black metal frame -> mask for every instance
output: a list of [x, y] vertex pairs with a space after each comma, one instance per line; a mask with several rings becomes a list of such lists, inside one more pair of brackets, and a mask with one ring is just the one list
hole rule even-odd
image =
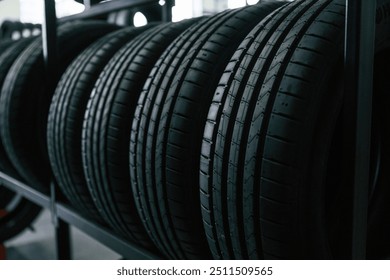
[[352, 179], [354, 187], [353, 194], [352, 241], [352, 259], [365, 259], [366, 255], [369, 180], [371, 136], [372, 108], [373, 82], [373, 70], [375, 31], [376, 1], [352, 0], [346, 0], [347, 4], [344, 63], [345, 63], [345, 104], [350, 104], [345, 109], [344, 118], [347, 125], [344, 128], [348, 144], [344, 146], [345, 152], [345, 161], [352, 166], [351, 174], [346, 174]]
[[148, 251], [137, 245], [123, 239], [115, 234], [109, 229], [90, 221], [86, 218], [82, 216], [70, 207], [60, 202], [53, 202], [52, 197], [49, 195], [44, 194], [17, 180], [1, 172], [0, 173], [0, 185], [6, 187], [42, 207], [48, 209], [52, 207], [51, 211], [56, 220], [58, 219], [56, 227], [57, 259], [70, 259], [71, 255], [69, 229], [68, 225], [72, 225], [94, 238], [103, 244], [117, 252], [127, 259], [161, 259], [161, 256]]
[[[346, 0], [347, 8], [345, 36], [346, 40], [344, 60], [345, 72], [345, 97], [350, 109], [345, 115], [355, 126], [345, 127], [354, 144], [344, 155], [353, 167], [349, 175], [354, 182], [353, 205], [352, 259], [365, 259], [366, 255], [367, 220], [369, 177], [369, 163], [366, 159], [370, 158], [370, 146], [372, 103], [373, 62], [374, 53], [375, 13], [376, 1], [352, 0]], [[50, 197], [41, 193], [5, 174], [0, 172], [0, 184], [20, 194], [30, 200], [45, 208], [51, 208], [54, 223], [56, 227], [57, 247], [57, 259], [69, 259], [71, 255], [69, 224], [74, 225], [97, 240], [121, 254], [128, 259], [159, 259], [162, 258], [136, 245], [125, 241], [108, 230], [87, 220], [65, 205], [55, 201], [55, 190]], [[56, 49], [56, 33], [57, 19], [55, 13], [54, 0], [45, 0], [45, 22], [43, 26], [43, 33], [44, 55], [48, 75], [55, 73]], [[117, 0], [100, 4], [91, 7], [81, 14], [64, 18], [58, 21], [64, 21], [94, 17], [114, 11], [127, 8], [155, 3], [156, 0]], [[166, 0], [165, 15], [165, 20], [172, 20], [171, 8], [174, 4], [174, 0]], [[52, 80], [48, 77], [48, 81]]]

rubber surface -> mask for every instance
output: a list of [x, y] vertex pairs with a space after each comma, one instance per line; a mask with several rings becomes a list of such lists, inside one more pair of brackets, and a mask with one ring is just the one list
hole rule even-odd
[[132, 184], [141, 216], [152, 238], [159, 248], [172, 258], [183, 259], [195, 259], [210, 258], [210, 253], [203, 227], [199, 197], [199, 158], [203, 129], [210, 101], [221, 75], [233, 52], [254, 26], [271, 12], [285, 3], [270, 1], [240, 9], [223, 12], [212, 17], [191, 28], [173, 43], [159, 60], [144, 87], [133, 122], [132, 139], [130, 147], [130, 160]]
[[248, 98], [252, 97], [252, 92], [257, 92], [259, 88], [254, 85], [258, 80], [261, 86], [261, 81], [274, 57], [275, 53], [267, 48], [268, 44], [278, 40], [286, 28], [283, 24], [287, 25], [286, 17], [290, 14], [299, 15], [301, 3], [287, 5], [274, 13], [256, 26], [240, 45], [227, 66], [216, 90], [209, 110], [203, 138], [200, 169], [200, 177], [202, 212], [209, 243], [215, 256], [222, 258], [244, 258], [257, 259], [262, 258], [262, 246], [260, 240], [260, 227], [257, 214], [258, 210], [255, 200], [256, 187], [250, 184], [251, 177], [244, 177], [242, 170], [248, 169], [248, 162], [242, 159], [241, 150], [245, 148], [246, 139], [243, 130], [251, 125], [246, 118], [246, 113], [250, 111], [250, 102], [242, 96], [248, 92]]
[[53, 75], [53, 81], [45, 81], [41, 39], [36, 39], [17, 59], [11, 68], [4, 83], [0, 103], [0, 132], [2, 141], [8, 156], [18, 172], [27, 183], [40, 190], [47, 191], [51, 175], [46, 144], [46, 133], [47, 119], [50, 102], [57, 82], [61, 74], [77, 54], [94, 41], [105, 34], [116, 29], [117, 27], [96, 21], [69, 23], [60, 27], [58, 33], [59, 56], [60, 61], [57, 65], [57, 73]]
[[0, 55], [2, 55], [2, 53], [8, 49], [15, 41], [13, 41], [9, 39], [1, 39], [0, 42]]
[[[345, 13], [344, 1], [296, 1], [285, 7], [267, 23], [260, 23], [244, 41], [232, 58], [216, 90], [204, 134], [201, 165], [202, 204], [207, 210], [203, 212], [206, 228], [211, 223], [209, 244], [215, 244], [214, 249], [224, 255], [227, 247], [228, 256], [242, 252], [245, 247], [249, 258], [284, 259], [309, 259], [350, 258], [351, 218], [351, 187], [341, 182], [340, 165], [342, 153], [340, 149], [342, 130], [337, 129], [343, 100], [342, 65]], [[378, 238], [383, 242], [383, 236], [373, 234], [370, 238], [370, 246], [379, 246]], [[227, 242], [219, 237], [228, 233], [231, 238]], [[373, 207], [384, 208], [374, 203]], [[390, 41], [380, 37], [379, 41]]]
[[[2, 205], [0, 205], [0, 209], [3, 210], [3, 215], [5, 211], [5, 216], [0, 217], [0, 241], [1, 243], [9, 239], [14, 237], [24, 231], [28, 227], [32, 224], [39, 214], [41, 210], [41, 208], [35, 204], [25, 199], [18, 199], [17, 195], [13, 194], [10, 201]], [[12, 198], [15, 198], [16, 200], [12, 202]], [[14, 203], [14, 205], [10, 204]]]
[[157, 26], [146, 31], [123, 47], [110, 61], [103, 71], [98, 80], [88, 103], [83, 127], [82, 144], [83, 162], [88, 186], [98, 209], [107, 222], [115, 229], [126, 237], [145, 246], [151, 246], [150, 240], [140, 220], [135, 207], [129, 175], [129, 162], [128, 155], [130, 138], [131, 120], [139, 93], [154, 64], [168, 45], [197, 19], [194, 19], [174, 24], [170, 23]]
[[100, 74], [108, 62], [116, 53], [121, 47], [152, 26], [151, 25], [141, 28], [125, 28], [109, 34], [98, 40], [81, 53], [66, 70], [58, 84], [50, 106], [47, 133], [47, 140], [50, 163], [57, 182], [60, 188], [70, 202], [78, 209], [101, 221], [101, 219], [96, 208], [88, 189], [83, 170], [81, 151], [81, 138], [84, 115], [91, 92]]
[[[23, 39], [19, 41], [12, 41], [12, 44], [7, 44], [8, 47], [3, 49], [2, 53], [0, 53], [0, 88], [1, 90], [6, 77], [12, 65], [17, 58], [20, 54], [34, 39]], [[13, 166], [8, 157], [4, 149], [2, 142], [0, 140], [0, 170], [20, 180], [21, 179], [19, 175]], [[2, 94], [2, 90], [0, 92], [0, 98]], [[0, 45], [3, 46], [3, 44]]]
[[390, 234], [390, 224], [386, 222], [390, 219], [389, 203], [390, 195], [390, 191], [388, 187], [390, 182], [390, 177], [388, 173], [390, 162], [390, 152], [389, 147], [390, 128], [388, 124], [390, 99], [387, 93], [390, 87], [389, 80], [386, 74], [388, 71], [390, 63], [390, 47], [376, 54], [374, 68], [374, 85], [373, 108], [373, 127], [377, 132], [377, 136], [373, 133], [372, 138], [371, 153], [374, 154], [379, 146], [380, 157], [380, 167], [378, 171], [371, 169], [372, 177], [376, 178], [375, 187], [369, 198], [368, 238], [367, 243], [367, 259], [387, 259], [390, 251], [390, 241], [388, 237]]
[[[33, 222], [40, 212], [40, 208], [35, 204], [24, 199], [18, 198], [16, 194], [4, 187], [0, 187], [0, 210], [2, 214], [0, 218], [0, 242], [6, 241], [20, 233]], [[0, 90], [1, 88], [7, 73], [13, 62], [24, 48], [31, 43], [31, 40], [27, 40], [13, 41], [3, 40], [0, 45]], [[0, 141], [0, 171], [19, 180], [21, 179], [18, 174], [10, 162], [4, 150], [2, 143]]]

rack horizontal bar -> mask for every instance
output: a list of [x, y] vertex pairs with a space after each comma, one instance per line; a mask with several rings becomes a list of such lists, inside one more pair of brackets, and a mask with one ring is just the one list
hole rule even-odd
[[0, 185], [6, 187], [11, 190], [27, 199], [40, 206], [44, 208], [50, 208], [51, 204], [51, 202], [48, 194], [44, 194], [15, 179], [12, 177], [4, 173], [0, 172]]
[[[162, 257], [124, 239], [114, 234], [111, 230], [90, 221], [76, 212], [71, 207], [59, 202], [55, 203], [56, 213], [58, 218], [76, 227], [93, 238], [115, 251], [126, 259], [162, 259]], [[0, 185], [6, 187], [42, 207], [50, 209], [51, 205], [51, 201], [49, 195], [44, 194], [19, 181], [4, 173], [0, 172]]]
[[102, 227], [88, 220], [69, 208], [69, 207], [61, 203], [57, 203], [57, 214], [59, 218], [78, 228], [103, 244], [107, 246], [123, 256], [124, 258], [129, 259], [161, 259], [161, 256], [156, 255], [137, 245], [124, 240], [113, 233], [109, 230]]

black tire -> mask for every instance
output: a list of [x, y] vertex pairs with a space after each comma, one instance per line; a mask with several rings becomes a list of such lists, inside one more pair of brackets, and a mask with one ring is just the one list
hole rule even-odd
[[82, 148], [84, 169], [89, 189], [100, 213], [111, 226], [126, 237], [144, 246], [150, 247], [151, 243], [137, 213], [132, 193], [129, 175], [129, 161], [128, 156], [132, 113], [135, 109], [137, 98], [148, 75], [154, 64], [167, 45], [177, 37], [185, 29], [192, 24], [194, 20], [174, 24], [170, 23], [161, 25], [148, 30], [126, 45], [113, 57], [103, 71], [98, 80], [88, 103], [83, 127]]
[[162, 56], [150, 76], [139, 99], [138, 106], [133, 122], [132, 138], [130, 149], [130, 161], [132, 184], [138, 205], [138, 209], [147, 229], [159, 249], [172, 258], [189, 259], [210, 258], [210, 253], [202, 223], [201, 210], [199, 198], [199, 159], [203, 128], [207, 115], [209, 104], [220, 77], [230, 57], [240, 43], [255, 25], [272, 11], [285, 3], [278, 2], [265, 2], [257, 5], [218, 14], [190, 29], [174, 42]]
[[[15, 193], [8, 189], [2, 186], [0, 188], [0, 211], [4, 211], [4, 210], [11, 201], [15, 194]], [[1, 213], [0, 215], [1, 217]]]
[[12, 38], [12, 34], [15, 30], [14, 23], [8, 20], [6, 20], [1, 23], [0, 30], [1, 39], [10, 39]]
[[31, 26], [34, 26], [31, 24], [27, 24], [17, 21], [12, 21], [7, 20], [3, 21], [0, 27], [0, 39], [11, 39], [16, 40], [20, 39], [24, 37], [30, 37], [32, 34], [32, 32], [28, 32], [30, 36], [23, 36], [23, 34], [24, 30], [28, 29], [29, 30]]
[[[252, 74], [262, 77], [267, 71], [266, 67], [262, 68], [262, 64], [269, 65], [272, 61], [275, 53], [263, 51], [269, 41], [273, 42], [279, 38], [279, 33], [275, 33], [278, 28], [283, 31], [288, 23], [286, 20], [288, 13], [299, 14], [301, 3], [297, 2], [285, 6], [257, 25], [250, 33], [238, 48], [225, 71], [214, 94], [213, 100], [210, 107], [204, 132], [201, 156], [200, 173], [200, 178], [202, 213], [209, 243], [216, 258], [241, 258], [257, 259], [262, 258], [262, 250], [259, 221], [257, 217], [258, 209], [254, 207], [252, 200], [255, 192], [255, 187], [245, 183], [246, 179], [238, 172], [239, 168], [245, 169], [247, 164], [240, 155], [239, 150], [245, 145], [240, 145], [240, 141], [244, 141], [241, 126], [246, 125], [245, 118], [245, 113], [248, 108], [248, 103], [244, 98], [241, 111], [237, 110], [240, 103], [234, 99], [239, 99], [245, 92], [251, 92], [250, 87], [257, 79], [248, 80], [248, 76]], [[257, 63], [257, 58], [260, 53], [263, 60]], [[240, 118], [236, 125], [234, 121], [235, 117]]]
[[[11, 44], [7, 44], [8, 48], [4, 49], [0, 54], [0, 90], [2, 87], [9, 70], [14, 62], [20, 54], [34, 39], [23, 39], [18, 41], [14, 42], [13, 40]], [[0, 142], [0, 171], [4, 172], [20, 180], [21, 180], [19, 175], [13, 166], [8, 157], [1, 141]], [[2, 91], [0, 91], [0, 96], [1, 98]]]
[[[19, 195], [12, 191], [0, 185], [0, 244], [7, 240], [14, 237], [19, 234], [32, 224], [41, 211], [41, 207], [23, 198]], [[8, 175], [1, 175], [6, 177]], [[4, 172], [1, 169], [0, 172]]]
[[0, 55], [2, 55], [4, 51], [5, 51], [16, 41], [13, 41], [9, 39], [5, 39], [5, 40], [0, 38]]
[[[368, 235], [367, 246], [367, 259], [388, 259], [390, 251], [390, 223], [386, 222], [390, 220], [390, 212], [389, 208], [390, 194], [389, 183], [390, 185], [390, 176], [387, 174], [390, 169], [390, 145], [387, 144], [390, 140], [389, 114], [390, 98], [388, 94], [390, 87], [388, 76], [390, 61], [390, 47], [381, 51], [377, 52], [375, 59], [374, 72], [373, 120], [373, 131], [371, 141], [371, 186], [369, 200]], [[375, 162], [379, 163], [376, 166]]]
[[88, 189], [84, 175], [81, 152], [81, 138], [84, 115], [91, 92], [101, 72], [108, 62], [121, 47], [152, 26], [152, 25], [141, 28], [128, 28], [122, 29], [107, 35], [95, 42], [79, 55], [66, 70], [58, 84], [52, 100], [49, 113], [47, 133], [47, 142], [50, 162], [54, 176], [61, 190], [69, 201], [78, 209], [96, 219], [101, 220]]
[[[0, 185], [0, 243], [1, 243], [15, 236], [20, 233], [33, 222], [40, 212], [40, 207], [24, 199], [20, 199], [18, 195], [4, 187]], [[19, 54], [32, 40], [22, 40], [17, 42], [9, 40], [2, 40], [0, 44], [0, 90], [8, 71], [13, 62]], [[15, 178], [19, 179], [19, 177], [9, 160], [0, 141], [0, 171]]]
[[[239, 48], [233, 57], [215, 94], [204, 133], [201, 172], [204, 205], [215, 212], [210, 214], [204, 211], [204, 216], [212, 220], [215, 230], [222, 226], [225, 233], [237, 223], [241, 226], [240, 240], [249, 248], [258, 247], [258, 253], [268, 259], [309, 259], [350, 258], [352, 188], [340, 180], [342, 131], [342, 122], [339, 118], [343, 99], [342, 70], [345, 0], [296, 1], [288, 5], [264, 26], [257, 26]], [[374, 222], [373, 215], [377, 218], [376, 225], [382, 229], [375, 234], [370, 224], [369, 247], [388, 244], [389, 228], [371, 210], [369, 223]], [[379, 190], [388, 184], [388, 176], [383, 175], [374, 196], [379, 197]], [[383, 217], [384, 205], [372, 199], [370, 208], [378, 208]], [[389, 32], [379, 38], [382, 47], [389, 46]], [[232, 207], [237, 216], [231, 216], [230, 212], [221, 212]], [[219, 225], [215, 215], [226, 219]], [[213, 241], [219, 234], [214, 231]]]
[[61, 26], [58, 31], [59, 59], [57, 66], [57, 75], [53, 75], [54, 80], [49, 83], [45, 80], [41, 38], [37, 39], [25, 49], [12, 66], [4, 83], [0, 103], [0, 132], [2, 141], [8, 156], [16, 169], [23, 179], [34, 188], [43, 191], [47, 191], [51, 175], [46, 143], [46, 132], [48, 112], [52, 95], [59, 77], [77, 54], [94, 41], [105, 34], [118, 28], [103, 22], [90, 21], [92, 22], [77, 22]]
[[0, 192], [3, 196], [0, 202], [0, 244], [7, 240], [14, 237], [19, 234], [32, 224], [39, 214], [41, 210], [41, 208], [35, 204], [25, 199], [23, 199], [18, 195], [0, 186]]

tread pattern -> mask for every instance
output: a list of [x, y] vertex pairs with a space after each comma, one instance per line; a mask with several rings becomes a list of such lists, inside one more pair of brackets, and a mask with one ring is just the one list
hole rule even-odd
[[[243, 178], [243, 168], [248, 166], [248, 162], [244, 162], [241, 153], [246, 139], [244, 132], [249, 125], [245, 115], [249, 110], [251, 96], [249, 92], [256, 92], [255, 83], [261, 80], [267, 71], [267, 67], [273, 60], [271, 49], [265, 50], [269, 43], [279, 39], [286, 27], [281, 25], [292, 24], [286, 21], [287, 16], [292, 13], [296, 15], [299, 11], [300, 3], [292, 3], [281, 8], [255, 27], [239, 47], [228, 64], [216, 90], [210, 107], [204, 132], [201, 157], [200, 174], [201, 198], [205, 228], [208, 233], [209, 243], [215, 253], [220, 258], [246, 258], [255, 259], [262, 258], [262, 247], [259, 234], [260, 223], [256, 217], [254, 187], [250, 182], [251, 177]], [[241, 96], [248, 92], [246, 100]], [[219, 238], [219, 236], [227, 236], [231, 238]], [[257, 62], [257, 57], [261, 57], [261, 61]], [[253, 79], [248, 81], [251, 74]]]
[[172, 258], [184, 259], [211, 258], [202, 224], [199, 196], [199, 157], [203, 128], [210, 100], [218, 82], [219, 76], [223, 71], [229, 58], [241, 41], [250, 31], [255, 24], [284, 3], [266, 2], [258, 5], [221, 13], [191, 28], [173, 43], [157, 63], [148, 80], [141, 95], [133, 124], [132, 139], [130, 149], [130, 162], [134, 192], [137, 196], [138, 208], [148, 230], [158, 247]]
[[[204, 211], [203, 213], [210, 230], [210, 244], [216, 244], [217, 250], [228, 245], [231, 252], [237, 253], [237, 245], [215, 242], [220, 234], [232, 232], [246, 243], [246, 247], [257, 250], [248, 250], [248, 258], [286, 259], [306, 257], [321, 258], [329, 258], [329, 252], [323, 242], [319, 227], [307, 213], [319, 211], [313, 199], [313, 191], [302, 181], [307, 171], [307, 152], [313, 136], [309, 136], [319, 115], [318, 101], [324, 93], [324, 72], [337, 64], [342, 48], [335, 47], [342, 45], [344, 17], [343, 1], [334, 1], [296, 1], [283, 8], [272, 19], [257, 26], [238, 49], [226, 70], [214, 95], [213, 104], [210, 108], [202, 146], [201, 175], [202, 196], [205, 209], [218, 209], [218, 211]], [[336, 110], [328, 110], [328, 115]], [[335, 100], [327, 95], [328, 100]], [[235, 213], [229, 212], [231, 208]]]
[[[48, 83], [44, 81], [44, 69], [41, 38], [37, 38], [23, 51], [12, 66], [5, 80], [0, 101], [0, 130], [1, 138], [8, 156], [16, 169], [24, 180], [34, 187], [44, 192], [48, 191], [48, 186], [51, 175], [46, 143], [46, 135], [47, 119], [51, 98], [54, 92], [54, 88], [49, 88]], [[106, 23], [94, 21], [68, 23], [60, 27], [58, 33], [58, 40], [60, 62], [57, 66], [57, 73], [52, 84], [56, 87], [56, 82], [75, 56], [96, 39], [111, 31], [115, 30], [117, 27]]]
[[[308, 133], [318, 126], [327, 134], [326, 126], [314, 122], [318, 117], [319, 111], [317, 103], [325, 94], [320, 95], [326, 87], [321, 80], [325, 77], [316, 65], [321, 65], [322, 71], [336, 67], [342, 52], [342, 48], [344, 24], [344, 1], [318, 1], [307, 11], [293, 27], [280, 46], [274, 61], [264, 80], [263, 87], [258, 96], [257, 102], [264, 96], [269, 95], [269, 102], [266, 108], [260, 109], [258, 105], [253, 113], [251, 121], [254, 128], [261, 121], [258, 116], [264, 113], [263, 127], [257, 131], [252, 127], [248, 134], [254, 138], [248, 148], [261, 158], [257, 170], [261, 170], [259, 198], [260, 221], [265, 254], [265, 258], [301, 258], [309, 256], [311, 258], [330, 258], [330, 253], [324, 242], [322, 233], [325, 229], [320, 226], [307, 215], [308, 211], [322, 211], [315, 207], [317, 201], [316, 190], [317, 184], [311, 184], [302, 180], [307, 169], [305, 150], [307, 151], [311, 140]], [[326, 105], [332, 98], [332, 94], [326, 93], [327, 102], [318, 102]], [[326, 111], [337, 113], [333, 108]], [[299, 151], [301, 156], [294, 155]], [[276, 220], [280, 224], [275, 226]], [[327, 118], [332, 118], [330, 113]], [[276, 181], [280, 184], [271, 183]]]
[[[1, 51], [0, 54], [0, 89], [2, 89], [3, 84], [9, 70], [14, 62], [23, 50], [31, 43], [33, 39], [24, 39], [19, 41], [8, 41], [0, 44]], [[12, 176], [20, 180], [21, 179], [17, 172], [12, 165], [8, 157], [1, 141], [0, 142], [0, 171], [3, 171]], [[0, 97], [2, 92], [0, 91]]]
[[108, 62], [121, 47], [149, 28], [156, 24], [152, 24], [141, 28], [125, 28], [109, 34], [98, 40], [90, 46], [77, 57], [67, 69], [59, 82], [52, 100], [48, 120], [47, 139], [49, 156], [52, 169], [57, 182], [61, 190], [67, 198], [74, 206], [98, 220], [101, 220], [97, 210], [88, 189], [85, 178], [83, 169], [81, 147], [81, 136], [85, 110], [92, 90], [101, 72]]
[[170, 43], [183, 31], [198, 19], [193, 19], [177, 23], [163, 24], [148, 30], [126, 45], [113, 57], [103, 71], [96, 83], [88, 103], [83, 126], [82, 141], [82, 152], [83, 164], [88, 186], [92, 196], [101, 214], [110, 225], [126, 237], [148, 247], [151, 245], [136, 209], [132, 193], [131, 182], [129, 176], [129, 160], [128, 155], [131, 125], [131, 118], [135, 109], [136, 101], [144, 83], [150, 71], [160, 55]]
[[[25, 199], [22, 199], [13, 207], [9, 209], [10, 203], [14, 203], [13, 199], [15, 199], [16, 194], [4, 187], [0, 187], [0, 209], [8, 211], [7, 215], [0, 218], [0, 242], [3, 242], [17, 235], [18, 234], [31, 224], [40, 212], [41, 208], [35, 204]], [[14, 61], [20, 53], [32, 40], [30, 38], [18, 41], [6, 40], [2, 40], [0, 44], [0, 95], [3, 83], [9, 69]], [[19, 180], [21, 180], [17, 172], [13, 167], [0, 140], [0, 172], [3, 172]]]

